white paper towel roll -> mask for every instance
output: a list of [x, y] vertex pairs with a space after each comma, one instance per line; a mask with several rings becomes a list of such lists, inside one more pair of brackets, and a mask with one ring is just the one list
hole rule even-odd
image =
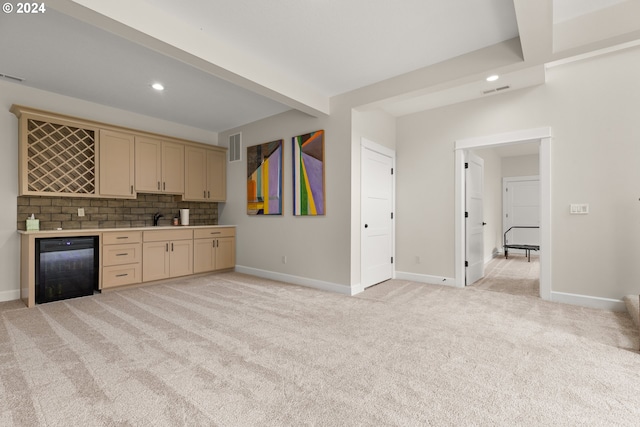
[[182, 225], [189, 225], [189, 209], [180, 209], [181, 226]]

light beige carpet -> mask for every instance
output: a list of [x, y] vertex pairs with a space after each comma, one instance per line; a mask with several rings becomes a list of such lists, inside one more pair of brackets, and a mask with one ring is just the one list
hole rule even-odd
[[640, 355], [634, 350], [638, 343], [633, 322], [627, 314], [589, 309], [478, 289], [460, 289], [395, 280], [373, 287], [354, 298], [260, 279], [236, 273], [227, 273], [41, 305], [33, 309], [19, 308], [17, 304], [0, 304], [0, 426], [271, 426], [310, 425], [333, 426], [515, 426], [637, 425], [640, 415]]
[[539, 296], [539, 285], [540, 265], [538, 256], [532, 255], [530, 263], [525, 255], [514, 254], [505, 259], [504, 256], [494, 257], [485, 267], [485, 276], [470, 286], [481, 289], [518, 295]]

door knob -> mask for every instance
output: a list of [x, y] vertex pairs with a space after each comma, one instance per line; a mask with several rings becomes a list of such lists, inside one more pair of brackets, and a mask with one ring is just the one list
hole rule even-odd
[[368, 224], [365, 224], [364, 227], [367, 228], [368, 228]]
[[484, 226], [488, 224], [486, 222], [482, 222], [483, 227]]

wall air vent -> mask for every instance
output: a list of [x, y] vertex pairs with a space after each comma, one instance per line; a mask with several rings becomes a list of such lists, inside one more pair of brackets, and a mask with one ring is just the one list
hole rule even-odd
[[237, 162], [242, 160], [241, 151], [242, 153], [241, 138], [241, 133], [237, 133], [229, 136], [229, 162]]
[[10, 75], [6, 74], [0, 73], [0, 78], [2, 78], [10, 80], [17, 82], [22, 82], [26, 79], [23, 78]]

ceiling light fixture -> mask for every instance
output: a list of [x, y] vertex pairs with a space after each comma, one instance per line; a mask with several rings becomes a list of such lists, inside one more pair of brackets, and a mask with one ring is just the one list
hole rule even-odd
[[499, 78], [499, 76], [497, 75], [492, 75], [488, 77], [487, 76], [486, 81], [491, 82], [497, 81]]
[[164, 90], [164, 86], [162, 84], [158, 83], [155, 83], [151, 85], [152, 88], [158, 91], [162, 91]]

